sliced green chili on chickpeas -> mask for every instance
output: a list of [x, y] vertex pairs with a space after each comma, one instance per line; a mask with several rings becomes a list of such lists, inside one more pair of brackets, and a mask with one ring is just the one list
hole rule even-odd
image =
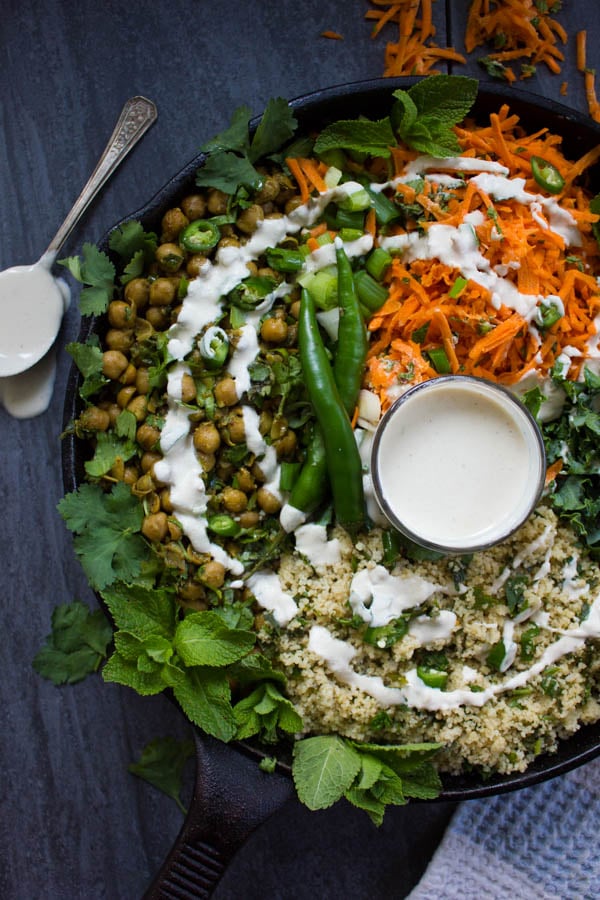
[[181, 232], [179, 236], [179, 242], [184, 249], [191, 253], [203, 253], [215, 247], [221, 238], [221, 231], [218, 225], [211, 220], [203, 219], [195, 219], [186, 226]]

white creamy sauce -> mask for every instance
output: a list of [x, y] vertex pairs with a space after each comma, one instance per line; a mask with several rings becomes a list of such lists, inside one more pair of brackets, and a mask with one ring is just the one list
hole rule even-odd
[[448, 640], [452, 634], [456, 626], [457, 618], [455, 613], [450, 610], [440, 610], [436, 616], [421, 615], [411, 621], [408, 628], [408, 634], [416, 640], [421, 646], [426, 646], [440, 640]]
[[377, 565], [372, 569], [362, 569], [354, 575], [351, 584], [349, 602], [354, 614], [358, 615], [373, 627], [382, 626], [399, 617], [405, 610], [417, 607], [437, 591], [447, 591], [444, 587], [432, 583], [416, 575], [392, 575], [382, 565]]
[[379, 435], [379, 444], [372, 463], [378, 473], [383, 510], [395, 520], [395, 524], [416, 537], [439, 546], [462, 549], [485, 545], [508, 534], [524, 520], [537, 496], [543, 471], [542, 459], [528, 421], [517, 405], [510, 411], [505, 398], [495, 396], [475, 383], [434, 382], [427, 388], [413, 393], [393, 411]]
[[296, 551], [307, 559], [314, 568], [328, 567], [338, 564], [341, 560], [341, 549], [339, 540], [335, 538], [328, 540], [326, 526], [313, 523], [308, 523], [295, 528], [295, 541]]
[[56, 371], [56, 354], [53, 347], [41, 360], [26, 371], [18, 375], [0, 378], [0, 404], [13, 417], [19, 419], [29, 419], [41, 414], [47, 410], [51, 400], [54, 387]]
[[282, 589], [278, 574], [267, 571], [255, 573], [248, 578], [246, 583], [252, 592], [260, 606], [271, 613], [279, 626], [284, 627], [292, 620], [298, 611], [297, 605], [293, 597]]
[[[588, 638], [600, 638], [600, 596], [595, 599], [588, 617], [578, 628], [562, 632], [562, 637], [548, 646], [538, 661], [527, 669], [519, 672], [501, 683], [491, 684], [476, 693], [466, 688], [445, 691], [427, 686], [418, 676], [416, 668], [404, 673], [406, 683], [400, 688], [392, 688], [385, 685], [381, 677], [359, 674], [350, 664], [357, 651], [352, 645], [331, 635], [327, 629], [321, 626], [313, 626], [310, 632], [308, 649], [324, 661], [328, 668], [342, 682], [358, 689], [377, 700], [382, 706], [401, 705], [433, 711], [454, 709], [464, 706], [480, 707], [496, 696], [524, 686], [533, 678], [565, 656], [581, 648]], [[508, 628], [504, 634], [509, 643], [513, 640]]]
[[257, 411], [246, 403], [242, 408], [246, 443], [249, 450], [255, 454], [259, 466], [265, 478], [264, 487], [281, 501], [282, 496], [279, 486], [280, 468], [275, 447], [266, 443], [260, 432], [259, 425], [260, 420]]
[[55, 352], [51, 349], [60, 328], [62, 318], [70, 303], [70, 291], [65, 281], [52, 275], [51, 270], [56, 254], [46, 254], [33, 265], [12, 267], [0, 272], [0, 308], [2, 312], [2, 327], [0, 331], [0, 403], [14, 418], [25, 419], [39, 415], [47, 409], [52, 396], [56, 370]]

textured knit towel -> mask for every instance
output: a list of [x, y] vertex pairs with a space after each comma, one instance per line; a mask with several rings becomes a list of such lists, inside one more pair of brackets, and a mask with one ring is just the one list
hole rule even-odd
[[600, 758], [565, 775], [533, 787], [487, 799], [468, 801], [459, 805], [437, 850], [422, 879], [409, 896], [409, 900], [520, 900], [598, 900], [600, 896]]

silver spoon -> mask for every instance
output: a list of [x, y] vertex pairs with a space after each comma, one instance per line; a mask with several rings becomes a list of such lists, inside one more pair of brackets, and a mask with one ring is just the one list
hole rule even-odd
[[61, 247], [91, 202], [122, 161], [157, 118], [157, 109], [153, 102], [137, 95], [126, 102], [109, 141], [96, 167], [68, 215], [39, 261], [31, 266], [15, 266], [0, 272], [0, 315], [2, 322], [0, 330], [0, 377], [16, 375], [32, 367], [47, 353], [57, 336], [68, 299], [65, 295], [65, 286], [51, 275], [51, 268]]

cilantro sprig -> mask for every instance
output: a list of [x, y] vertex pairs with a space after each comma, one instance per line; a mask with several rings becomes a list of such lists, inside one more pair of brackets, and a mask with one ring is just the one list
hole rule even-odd
[[196, 172], [196, 185], [216, 188], [231, 196], [241, 188], [248, 190], [258, 190], [264, 178], [254, 166], [258, 159], [280, 150], [283, 145], [293, 137], [297, 123], [296, 119], [286, 100], [282, 98], [274, 98], [268, 102], [260, 122], [253, 136], [249, 132], [249, 124], [252, 114], [248, 107], [241, 107], [235, 111], [230, 126], [200, 148], [209, 155], [203, 166]]
[[51, 617], [52, 630], [45, 640], [45, 644], [34, 657], [33, 668], [43, 677], [58, 685], [77, 683], [97, 670], [107, 655], [108, 647], [112, 640], [112, 627], [100, 609], [92, 611], [82, 601], [76, 600], [71, 603], [56, 606]]

